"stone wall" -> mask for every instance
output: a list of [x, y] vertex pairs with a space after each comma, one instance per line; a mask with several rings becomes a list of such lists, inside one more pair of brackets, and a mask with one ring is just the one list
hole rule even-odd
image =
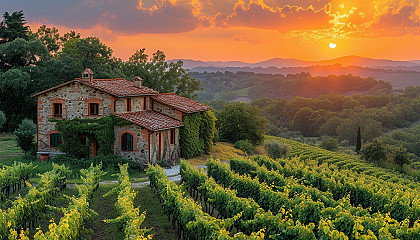
[[[59, 152], [59, 149], [50, 147], [50, 139], [49, 134], [56, 132], [56, 123], [48, 120], [51, 119], [62, 119], [85, 118], [98, 118], [109, 115], [113, 112], [113, 103], [114, 97], [108, 94], [77, 82], [74, 82], [69, 85], [59, 88], [38, 96], [38, 115], [37, 119], [38, 127], [38, 132], [37, 136], [38, 142], [38, 152]], [[89, 103], [99, 103], [99, 115], [91, 116], [89, 114]], [[62, 103], [62, 117], [55, 117], [53, 114], [53, 103]]]
[[[179, 128], [175, 128], [175, 143], [170, 145], [170, 129], [157, 132], [153, 132], [150, 136], [151, 147], [150, 154], [150, 163], [154, 164], [158, 161], [162, 161], [170, 163], [174, 163], [174, 162], [179, 160], [180, 156], [179, 133]], [[159, 133], [161, 138], [160, 159], [159, 158]]]
[[180, 111], [163, 104], [156, 101], [154, 101], [153, 104], [153, 110], [160, 113], [181, 121], [182, 121], [183, 114]]
[[[148, 145], [147, 141], [148, 137], [148, 130], [140, 127], [140, 126], [133, 124], [128, 125], [120, 126], [115, 126], [114, 131], [115, 136], [116, 140], [114, 143], [114, 154], [127, 158], [140, 163], [144, 164], [148, 162]], [[133, 135], [133, 151], [123, 151], [121, 147], [122, 137], [123, 133], [129, 133]]]
[[[131, 99], [131, 112], [142, 111], [143, 109], [144, 98], [147, 98], [146, 103], [146, 110], [150, 110], [151, 109], [150, 104], [150, 97], [148, 96], [142, 96], [140, 97], [130, 97]], [[116, 105], [116, 113], [122, 113], [127, 112], [127, 99], [125, 96], [124, 98], [120, 98], [116, 99], [115, 103]]]

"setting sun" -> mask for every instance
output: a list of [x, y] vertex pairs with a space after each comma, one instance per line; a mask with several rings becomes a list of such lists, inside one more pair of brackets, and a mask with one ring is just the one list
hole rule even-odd
[[336, 44], [333, 43], [329, 43], [329, 47], [332, 49], [336, 48]]

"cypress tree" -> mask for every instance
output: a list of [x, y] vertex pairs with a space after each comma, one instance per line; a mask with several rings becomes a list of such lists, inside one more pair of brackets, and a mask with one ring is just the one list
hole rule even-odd
[[361, 149], [361, 131], [360, 126], [358, 126], [357, 139], [356, 147], [356, 151], [359, 155], [359, 153]]

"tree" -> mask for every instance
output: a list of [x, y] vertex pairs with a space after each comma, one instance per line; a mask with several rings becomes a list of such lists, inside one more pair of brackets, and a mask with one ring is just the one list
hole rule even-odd
[[76, 38], [80, 38], [80, 33], [76, 33], [75, 31], [71, 31], [61, 36], [58, 29], [54, 27], [50, 28], [45, 25], [41, 25], [38, 29], [36, 33], [34, 33], [35, 38], [41, 41], [48, 49], [51, 54], [56, 54], [64, 45], [69, 39]]
[[409, 154], [408, 156], [407, 149], [405, 148], [400, 147], [395, 150], [395, 154], [393, 160], [393, 162], [399, 166], [400, 166], [400, 170], [402, 173], [403, 167], [403, 165], [406, 164], [410, 163]]
[[321, 141], [320, 146], [322, 148], [330, 151], [334, 151], [338, 150], [339, 146], [338, 140], [336, 138], [328, 137], [330, 138], [325, 138], [325, 139]]
[[122, 63], [122, 70], [124, 74], [128, 79], [132, 79], [136, 76], [140, 76], [143, 80], [142, 84], [161, 93], [167, 93], [172, 92], [188, 98], [193, 98], [197, 97], [196, 91], [200, 90], [200, 82], [189, 75], [189, 70], [183, 68], [183, 61], [171, 62], [169, 63], [165, 61], [165, 56], [163, 52], [158, 50], [158, 51], [154, 53], [149, 62], [147, 62], [143, 59], [148, 55], [145, 55], [143, 49], [136, 52], [131, 58], [130, 62]]
[[356, 151], [359, 155], [359, 153], [361, 149], [361, 130], [359, 125], [358, 127], [357, 136], [356, 147]]
[[26, 40], [30, 40], [30, 39], [29, 35], [30, 31], [28, 26], [24, 26], [26, 25], [26, 21], [24, 17], [23, 11], [18, 11], [20, 12], [13, 12], [11, 15], [7, 12], [5, 12], [3, 16], [3, 20], [0, 24], [0, 45], [5, 43], [10, 42], [18, 38], [21, 38]]
[[16, 135], [18, 144], [25, 153], [25, 154], [29, 152], [31, 149], [34, 143], [34, 139], [37, 129], [36, 125], [34, 124], [32, 120], [26, 118], [22, 120], [22, 121], [18, 128], [14, 133]]
[[267, 153], [270, 157], [274, 159], [283, 158], [287, 158], [290, 152], [291, 148], [290, 146], [286, 144], [282, 144], [277, 141], [268, 141], [264, 146], [265, 149]]
[[291, 122], [291, 126], [293, 130], [297, 130], [301, 132], [303, 136], [314, 136], [314, 131], [313, 131], [315, 123], [314, 118], [313, 120], [312, 116], [314, 112], [311, 108], [307, 107], [304, 107], [299, 110], [296, 113], [293, 118], [293, 121]]
[[135, 64], [142, 63], [146, 63], [148, 59], [148, 55], [146, 54], [145, 53], [145, 48], [143, 48], [138, 50], [129, 58], [129, 62], [132, 63], [137, 63]]
[[49, 52], [47, 48], [38, 40], [32, 40], [28, 41], [22, 38], [18, 38], [14, 40], [6, 43], [0, 46], [0, 55], [2, 64], [4, 69], [9, 69], [15, 67], [22, 67], [32, 65], [36, 65], [45, 60], [49, 58]]
[[7, 131], [13, 131], [18, 125], [22, 120], [22, 119], [31, 115], [35, 117], [36, 112], [34, 109], [34, 103], [30, 96], [28, 85], [29, 85], [30, 81], [30, 77], [28, 73], [21, 71], [17, 69], [12, 69], [0, 75], [0, 110], [4, 112], [8, 118], [7, 122], [4, 129]]
[[263, 142], [265, 130], [266, 120], [259, 116], [259, 112], [257, 108], [252, 107], [244, 103], [234, 102], [226, 105], [224, 110], [220, 111], [216, 116], [218, 120], [216, 124], [217, 124], [219, 130], [220, 138], [225, 141], [233, 143], [240, 140], [248, 140], [255, 145]]
[[366, 160], [366, 161], [373, 162], [377, 164], [378, 164], [382, 161], [385, 161], [386, 159], [387, 152], [385, 147], [381, 140], [380, 141], [377, 137], [372, 141], [374, 142], [369, 142], [365, 144], [361, 150], [362, 156], [362, 158]]
[[0, 130], [1, 130], [3, 125], [6, 121], [6, 119], [5, 115], [1, 110], [0, 112]]

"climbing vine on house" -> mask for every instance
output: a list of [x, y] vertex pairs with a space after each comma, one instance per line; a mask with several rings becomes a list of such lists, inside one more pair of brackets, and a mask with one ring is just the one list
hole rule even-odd
[[186, 115], [183, 119], [184, 127], [182, 127], [180, 131], [181, 151], [183, 158], [189, 158], [210, 152], [213, 141], [215, 129], [215, 121], [216, 119], [211, 111], [205, 111]]
[[[60, 150], [76, 157], [85, 157], [89, 155], [89, 146], [91, 146], [93, 140], [96, 139], [98, 144], [97, 155], [102, 156], [112, 154], [112, 145], [115, 141], [114, 130], [114, 126], [119, 125], [117, 126], [129, 124], [129, 122], [120, 118], [111, 115], [97, 119], [78, 119], [78, 118], [67, 120], [50, 120], [57, 122], [57, 129], [61, 132], [62, 144], [59, 146]], [[85, 136], [87, 139], [87, 143], [82, 143], [81, 136]]]

